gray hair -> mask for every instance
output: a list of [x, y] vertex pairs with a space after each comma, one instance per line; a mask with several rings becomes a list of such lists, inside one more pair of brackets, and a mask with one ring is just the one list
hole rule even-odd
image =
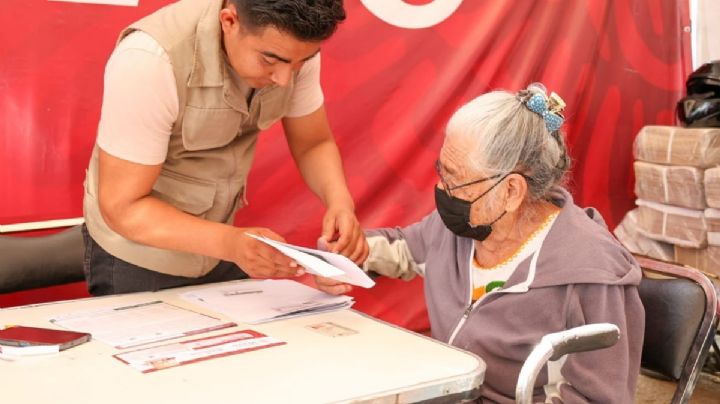
[[[570, 167], [570, 160], [563, 137], [559, 130], [548, 132], [543, 117], [527, 108], [519, 96], [505, 91], [494, 91], [479, 96], [456, 111], [447, 124], [446, 131], [446, 138], [461, 137], [473, 145], [468, 156], [467, 166], [488, 175], [503, 174], [515, 171], [523, 174], [527, 180], [529, 192], [528, 198], [531, 202], [550, 199], [550, 191], [553, 187], [564, 184], [566, 174]], [[541, 93], [547, 98], [545, 87], [538, 83], [533, 83], [520, 93], [529, 94]]]

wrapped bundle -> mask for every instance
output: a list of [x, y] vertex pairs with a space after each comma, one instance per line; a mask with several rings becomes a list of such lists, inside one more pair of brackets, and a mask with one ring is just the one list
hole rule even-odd
[[704, 174], [704, 181], [705, 194], [707, 206], [714, 208], [720, 208], [720, 167], [714, 167], [706, 170]]
[[675, 261], [682, 264], [698, 269], [704, 272], [720, 276], [720, 246], [709, 245], [705, 248], [697, 249], [678, 246], [675, 246]]
[[669, 126], [644, 126], [635, 139], [634, 150], [635, 159], [655, 163], [686, 166], [703, 167], [709, 167], [720, 163], [720, 128], [685, 128]]
[[707, 230], [704, 212], [700, 210], [694, 210], [656, 203], [639, 199], [635, 202], [638, 206], [637, 224], [639, 232], [649, 238], [686, 247], [700, 248], [707, 244]]
[[636, 180], [635, 185], [635, 192], [638, 198], [645, 200], [695, 209], [704, 209], [706, 205], [703, 182], [703, 170], [695, 167], [685, 166], [668, 166], [636, 161], [634, 167]]
[[620, 223], [613, 232], [617, 238], [631, 253], [643, 255], [652, 258], [664, 261], [674, 261], [674, 249], [672, 244], [659, 241], [648, 238], [638, 232], [637, 215], [637, 208], [628, 212]]
[[720, 246], [720, 210], [711, 208], [709, 208], [704, 211], [707, 233], [707, 241], [709, 245]]

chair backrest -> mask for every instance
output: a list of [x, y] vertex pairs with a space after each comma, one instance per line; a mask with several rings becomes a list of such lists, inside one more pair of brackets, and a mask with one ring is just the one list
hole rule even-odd
[[84, 252], [81, 226], [76, 226], [48, 236], [28, 237], [0, 236], [0, 293], [5, 293], [66, 283], [83, 280], [83, 258]]
[[635, 257], [647, 275], [656, 274], [661, 278], [644, 277], [638, 290], [646, 312], [645, 335], [641, 363], [643, 369], [676, 381], [677, 386], [672, 403], [684, 403], [689, 400], [717, 329], [719, 310], [716, 291], [710, 281], [699, 271], [689, 268], [641, 257]]

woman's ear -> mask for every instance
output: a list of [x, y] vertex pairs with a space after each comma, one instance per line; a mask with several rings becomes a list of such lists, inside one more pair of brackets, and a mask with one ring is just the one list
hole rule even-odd
[[528, 192], [527, 182], [522, 175], [512, 173], [506, 179], [507, 186], [506, 189], [506, 210], [510, 212], [517, 211], [520, 207], [525, 199]]

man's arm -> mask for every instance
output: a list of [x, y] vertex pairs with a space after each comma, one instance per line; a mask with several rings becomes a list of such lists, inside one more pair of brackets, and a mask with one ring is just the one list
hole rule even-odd
[[354, 204], [345, 180], [339, 151], [336, 145], [329, 126], [324, 106], [322, 106], [314, 112], [301, 117], [287, 117], [283, 119], [283, 125], [290, 150], [305, 181], [310, 188], [323, 202], [327, 209], [322, 226], [322, 236], [332, 251], [341, 253], [357, 263], [364, 261], [368, 253], [368, 246], [358, 221], [354, 213]]
[[151, 195], [152, 188], [160, 173], [162, 165], [146, 165], [135, 163], [112, 156], [100, 149], [98, 194], [100, 210], [108, 226], [122, 236], [139, 243], [156, 247], [205, 255], [237, 263], [245, 271], [255, 277], [280, 277], [296, 275], [298, 268], [289, 258], [279, 253], [273, 248], [245, 235], [245, 231], [282, 241], [282, 238], [268, 229], [258, 228], [236, 228], [229, 225], [208, 221], [192, 216]]

